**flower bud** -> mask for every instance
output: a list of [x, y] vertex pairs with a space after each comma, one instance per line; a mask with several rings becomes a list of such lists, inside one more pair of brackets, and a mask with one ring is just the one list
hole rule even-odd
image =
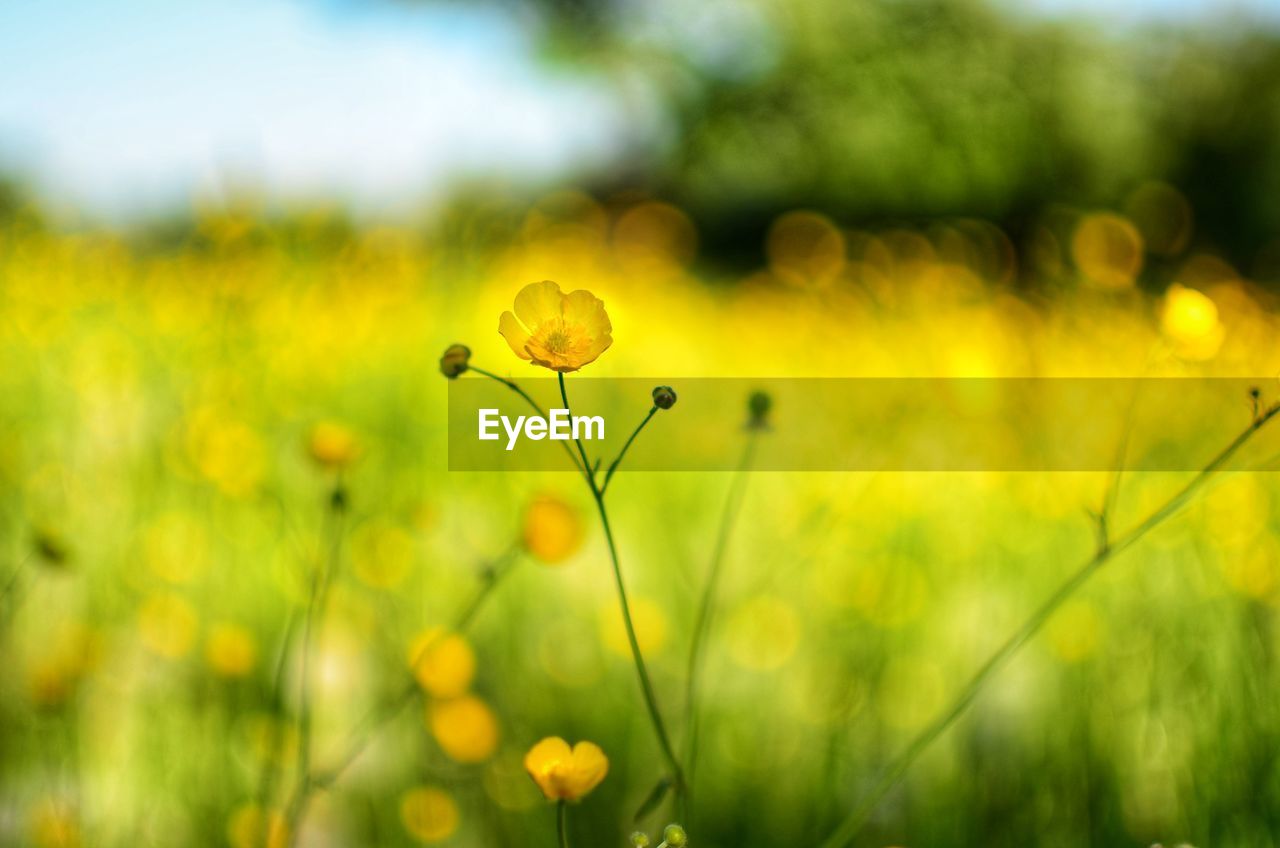
[[748, 400], [748, 407], [749, 415], [748, 426], [754, 428], [763, 428], [768, 426], [768, 418], [772, 405], [772, 400], [769, 394], [762, 391], [756, 391], [751, 394]]
[[667, 410], [673, 407], [677, 400], [677, 396], [674, 390], [668, 386], [659, 386], [654, 388], [652, 394], [654, 406], [661, 409]]
[[455, 379], [468, 369], [471, 352], [467, 345], [455, 344], [447, 348], [440, 360], [440, 371], [447, 379]]
[[650, 844], [650, 839], [648, 835], [640, 831], [635, 831], [630, 835], [629, 840], [630, 844], [636, 848], [647, 848]]
[[671, 848], [684, 848], [687, 844], [687, 835], [684, 829], [678, 824], [668, 824], [664, 831], [664, 839]]

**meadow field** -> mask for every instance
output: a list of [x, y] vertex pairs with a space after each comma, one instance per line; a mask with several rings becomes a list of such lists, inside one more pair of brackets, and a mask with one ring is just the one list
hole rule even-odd
[[[1260, 393], [1219, 410], [1224, 428], [1247, 439], [1280, 394], [1276, 299], [1221, 257], [1189, 247], [1178, 190], [1148, 185], [1145, 203], [1112, 210], [1061, 208], [1018, 243], [990, 222], [956, 218], [921, 227], [862, 228], [799, 209], [770, 224], [760, 267], [738, 274], [698, 263], [700, 231], [680, 208], [655, 200], [555, 191], [525, 206], [470, 210], [410, 227], [356, 227], [323, 207], [274, 216], [250, 204], [197, 209], [183, 231], [57, 230], [21, 213], [0, 222], [0, 844], [40, 846], [519, 846], [660, 844], [664, 826], [679, 822], [692, 846], [1275, 845], [1280, 828], [1277, 488], [1265, 462], [1243, 473], [809, 473], [752, 471], [703, 473], [619, 472], [608, 486], [608, 516], [666, 751], [641, 688], [591, 485], [571, 472], [449, 472], [442, 354], [455, 343], [471, 350], [458, 381], [550, 375], [516, 355], [496, 330], [523, 286], [546, 278], [603, 300], [614, 344], [571, 379], [649, 377], [680, 392], [680, 378], [901, 377], [1245, 377]], [[599, 745], [608, 772], [529, 779], [527, 753], [546, 736]], [[768, 441], [781, 422], [744, 396], [712, 436], [736, 446]], [[680, 439], [680, 403], [657, 413], [640, 439]], [[973, 677], [1030, 618], [1033, 625], [976, 684]], [[1088, 579], [1043, 607], [1088, 562]]]

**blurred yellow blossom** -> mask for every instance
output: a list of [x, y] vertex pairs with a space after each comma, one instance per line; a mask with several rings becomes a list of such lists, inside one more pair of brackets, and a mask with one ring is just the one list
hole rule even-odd
[[429, 786], [420, 786], [410, 790], [403, 795], [400, 804], [400, 817], [405, 830], [417, 841], [428, 844], [443, 841], [453, 835], [459, 826], [460, 816], [458, 807], [452, 796], [442, 789]]
[[571, 748], [563, 738], [549, 737], [540, 741], [529, 750], [524, 760], [525, 769], [548, 800], [576, 801], [588, 794], [606, 777], [609, 765], [607, 758], [598, 746], [590, 742], [579, 742]]
[[[666, 644], [668, 632], [668, 619], [661, 607], [645, 597], [632, 597], [630, 601], [630, 611], [641, 652], [646, 655], [660, 652]], [[602, 609], [601, 636], [606, 647], [620, 656], [631, 657], [631, 651], [621, 610], [617, 603], [609, 603]]]
[[800, 638], [800, 621], [792, 606], [782, 600], [768, 596], [759, 596], [749, 600], [736, 610], [728, 623], [729, 655], [736, 663], [745, 668], [760, 670], [776, 669], [786, 663], [795, 652]]
[[354, 573], [361, 581], [374, 588], [392, 588], [402, 583], [412, 567], [414, 556], [414, 540], [407, 531], [388, 521], [375, 519], [356, 528], [352, 533], [351, 546]]
[[585, 289], [564, 294], [557, 283], [547, 280], [528, 285], [515, 296], [514, 313], [507, 311], [500, 316], [499, 331], [516, 355], [537, 365], [562, 373], [575, 371], [592, 362], [612, 344], [611, 325], [602, 301]]
[[1166, 337], [1174, 344], [1177, 352], [1185, 358], [1199, 360], [1212, 358], [1218, 351], [1223, 341], [1224, 333], [1216, 303], [1202, 292], [1174, 283], [1166, 293], [1161, 312], [1161, 328]]
[[1065, 603], [1049, 623], [1047, 633], [1049, 643], [1054, 653], [1063, 660], [1070, 663], [1078, 662], [1093, 654], [1099, 645], [1103, 632], [1103, 621], [1092, 604], [1078, 600]]
[[1087, 279], [1103, 289], [1122, 289], [1132, 286], [1143, 265], [1143, 242], [1140, 233], [1128, 220], [1112, 213], [1099, 213], [1085, 216], [1075, 230], [1072, 241], [1072, 255], [1077, 266]]
[[427, 708], [427, 720], [433, 736], [446, 755], [457, 762], [466, 763], [476, 763], [485, 761], [493, 755], [497, 748], [500, 734], [497, 718], [487, 704], [479, 698], [468, 694], [453, 699], [431, 702]]
[[359, 444], [354, 433], [350, 429], [339, 423], [331, 421], [318, 422], [311, 430], [307, 442], [307, 451], [313, 461], [325, 468], [337, 470], [347, 467], [359, 457]]
[[192, 581], [205, 571], [208, 565], [208, 538], [204, 527], [191, 516], [181, 512], [171, 512], [160, 516], [142, 534], [143, 557], [151, 571], [168, 582], [180, 584]]
[[460, 635], [446, 632], [442, 627], [432, 627], [414, 639], [408, 651], [408, 662], [420, 686], [433, 697], [446, 699], [459, 696], [467, 692], [475, 673], [475, 656], [468, 642]]
[[206, 642], [206, 660], [215, 673], [221, 676], [231, 678], [248, 676], [256, 665], [258, 654], [257, 644], [251, 633], [239, 625], [228, 623], [217, 623], [211, 627]]
[[140, 609], [138, 616], [138, 628], [144, 646], [157, 655], [171, 659], [180, 658], [189, 652], [195, 637], [198, 624], [198, 616], [189, 602], [179, 596], [168, 593], [157, 593], [146, 599]]
[[523, 545], [531, 555], [547, 564], [559, 564], [573, 555], [580, 548], [584, 534], [582, 522], [576, 509], [565, 501], [556, 496], [547, 494], [534, 498], [525, 509], [522, 532]]

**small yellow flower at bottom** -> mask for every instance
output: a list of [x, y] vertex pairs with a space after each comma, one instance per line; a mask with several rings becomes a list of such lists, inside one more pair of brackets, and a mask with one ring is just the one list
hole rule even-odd
[[608, 771], [608, 760], [602, 750], [592, 742], [580, 742], [571, 747], [564, 739], [557, 737], [548, 737], [535, 744], [525, 756], [524, 767], [549, 801], [577, 801], [591, 792], [605, 777]]

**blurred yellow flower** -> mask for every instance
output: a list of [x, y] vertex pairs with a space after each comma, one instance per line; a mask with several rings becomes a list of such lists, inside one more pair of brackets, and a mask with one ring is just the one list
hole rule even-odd
[[1085, 601], [1072, 600], [1066, 603], [1049, 623], [1047, 630], [1047, 639], [1054, 653], [1065, 662], [1074, 663], [1085, 659], [1096, 652], [1104, 634], [1103, 620], [1092, 605]]
[[415, 840], [425, 843], [435, 843], [447, 839], [456, 832], [460, 819], [458, 806], [450, 794], [439, 788], [423, 786], [412, 789], [405, 793], [400, 802], [400, 818], [405, 829]]
[[209, 540], [205, 527], [192, 516], [181, 512], [174, 512], [161, 515], [141, 535], [142, 553], [150, 570], [166, 581], [177, 584], [190, 582], [201, 575], [208, 567]]
[[251, 633], [239, 625], [228, 623], [220, 623], [212, 626], [206, 641], [206, 660], [215, 673], [221, 676], [231, 678], [247, 676], [252, 672], [257, 662], [258, 652], [256, 643]]
[[774, 597], [762, 595], [749, 600], [736, 610], [728, 624], [729, 654], [733, 661], [742, 667], [755, 670], [772, 670], [780, 667], [790, 660], [797, 648], [801, 634], [800, 619], [791, 605]]
[[187, 601], [175, 594], [159, 593], [151, 596], [143, 604], [139, 612], [138, 627], [144, 647], [158, 655], [172, 660], [186, 655], [190, 650], [196, 634], [198, 619], [196, 612]]
[[571, 748], [564, 739], [557, 737], [548, 737], [539, 742], [529, 750], [524, 760], [525, 768], [548, 800], [556, 801], [560, 800], [577, 801], [589, 793], [605, 778], [608, 771], [608, 761], [602, 750], [592, 742], [579, 742]]
[[416, 679], [422, 688], [434, 697], [445, 699], [457, 697], [465, 693], [470, 685], [475, 673], [475, 656], [468, 642], [460, 635], [445, 632], [442, 628], [433, 627], [418, 636], [412, 643], [408, 652], [408, 661]]
[[414, 556], [414, 539], [409, 533], [397, 525], [381, 519], [376, 519], [358, 527], [352, 534], [351, 546], [354, 572], [361, 581], [374, 588], [393, 588], [403, 581], [412, 568]]
[[580, 548], [583, 538], [583, 527], [578, 513], [570, 504], [553, 495], [542, 495], [531, 501], [525, 511], [522, 534], [524, 547], [531, 555], [547, 564], [559, 564], [574, 554]]
[[427, 708], [427, 721], [433, 736], [445, 754], [455, 761], [462, 763], [478, 763], [489, 759], [497, 749], [500, 733], [497, 718], [487, 704], [479, 698], [468, 694], [451, 700], [431, 702]]
[[322, 467], [337, 470], [349, 465], [359, 456], [359, 445], [354, 433], [346, 427], [338, 423], [324, 420], [313, 427], [308, 438], [307, 449], [312, 460]]
[[1165, 296], [1160, 318], [1162, 332], [1177, 348], [1177, 352], [1185, 358], [1199, 360], [1212, 358], [1221, 346], [1224, 334], [1217, 307], [1213, 300], [1201, 292], [1175, 283], [1169, 289]]
[[1086, 216], [1080, 223], [1073, 234], [1071, 249], [1076, 265], [1089, 281], [1101, 288], [1120, 289], [1132, 286], [1143, 265], [1144, 254], [1142, 238], [1136, 227], [1126, 219], [1113, 213], [1098, 213]]
[[44, 640], [44, 650], [40, 656], [33, 660], [27, 672], [27, 679], [31, 700], [38, 707], [48, 709], [60, 707], [73, 697], [82, 680], [98, 663], [101, 653], [99, 635], [79, 622], [70, 621], [65, 623]]
[[278, 810], [271, 810], [265, 817], [261, 807], [253, 803], [246, 803], [239, 806], [232, 814], [227, 827], [227, 839], [232, 848], [286, 848], [289, 844], [287, 823], [283, 814]]
[[[637, 641], [643, 654], [648, 655], [660, 652], [667, 643], [668, 625], [667, 616], [659, 605], [643, 597], [632, 597], [630, 604], [630, 611], [636, 634]], [[609, 603], [604, 608], [600, 623], [601, 637], [606, 647], [619, 656], [630, 657], [631, 651], [621, 610], [617, 603]]]
[[517, 295], [514, 302], [514, 314], [508, 310], [500, 316], [499, 331], [516, 355], [537, 365], [562, 373], [575, 371], [597, 359], [612, 343], [610, 322], [602, 301], [586, 290], [579, 290], [564, 294], [557, 283], [547, 280], [526, 286]]

